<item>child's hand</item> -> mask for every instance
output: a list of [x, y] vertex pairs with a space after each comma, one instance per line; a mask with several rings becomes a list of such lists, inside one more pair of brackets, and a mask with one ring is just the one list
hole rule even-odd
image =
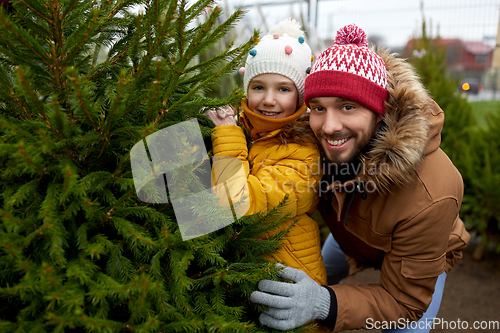
[[226, 106], [226, 107], [214, 110], [212, 110], [208, 111], [205, 115], [211, 119], [214, 123], [216, 126], [221, 125], [236, 125], [236, 122], [234, 118], [235, 113], [233, 109], [229, 106]]

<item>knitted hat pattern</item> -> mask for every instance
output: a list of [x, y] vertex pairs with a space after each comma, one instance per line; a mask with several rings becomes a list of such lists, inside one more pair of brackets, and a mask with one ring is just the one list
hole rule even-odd
[[338, 30], [334, 44], [319, 55], [305, 83], [305, 98], [306, 104], [313, 97], [339, 97], [348, 99], [359, 103], [376, 113], [384, 114], [385, 110], [384, 101], [388, 98], [387, 83], [387, 68], [381, 57], [368, 48], [368, 40], [364, 31], [352, 23]]
[[248, 87], [251, 80], [258, 75], [271, 73], [280, 74], [290, 79], [295, 85], [298, 91], [299, 99], [298, 108], [304, 103], [304, 86], [308, 68], [310, 68], [312, 59], [312, 53], [310, 47], [305, 43], [304, 34], [299, 23], [292, 19], [285, 19], [270, 29], [269, 33], [261, 39], [249, 53], [244, 68], [240, 69], [240, 73], [244, 74], [243, 82], [246, 94], [248, 94]]

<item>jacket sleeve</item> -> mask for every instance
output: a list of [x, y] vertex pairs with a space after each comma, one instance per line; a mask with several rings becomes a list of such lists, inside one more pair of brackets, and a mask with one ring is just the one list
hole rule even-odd
[[446, 254], [450, 232], [458, 214], [458, 202], [450, 197], [432, 204], [407, 221], [402, 221], [396, 227], [393, 233], [392, 250], [385, 254], [381, 269], [381, 284], [359, 285], [338, 285], [330, 286], [334, 291], [337, 301], [337, 314], [334, 332], [360, 328], [374, 328], [374, 323], [387, 323], [392, 322], [395, 326], [419, 320], [430, 304], [438, 276], [445, 271], [446, 263]]
[[[248, 215], [258, 212], [268, 211], [278, 205], [288, 193], [289, 198], [282, 213], [290, 213], [292, 217], [308, 212], [312, 206], [316, 205], [319, 200], [316, 191], [321, 176], [319, 170], [319, 154], [317, 150], [310, 147], [299, 146], [295, 144], [289, 144], [288, 148], [282, 147], [273, 151], [272, 158], [253, 161], [253, 172], [250, 172], [247, 143], [242, 129], [237, 126], [217, 126], [212, 138], [214, 156], [219, 158], [230, 157], [235, 157], [242, 163], [243, 175], [238, 177], [232, 177], [230, 181], [226, 181], [231, 198], [234, 203], [243, 200], [247, 200], [249, 205], [245, 213], [239, 215]], [[219, 183], [228, 179], [228, 163], [222, 163], [220, 167], [214, 170], [214, 180]], [[248, 193], [248, 198], [244, 197], [241, 193]]]

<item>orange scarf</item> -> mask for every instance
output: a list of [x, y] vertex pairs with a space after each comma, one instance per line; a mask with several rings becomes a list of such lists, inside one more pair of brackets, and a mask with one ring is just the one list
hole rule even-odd
[[269, 118], [258, 114], [252, 111], [248, 107], [247, 100], [248, 99], [244, 98], [241, 103], [243, 111], [240, 115], [239, 119], [244, 125], [247, 130], [250, 131], [253, 140], [259, 138], [259, 133], [273, 131], [281, 128], [293, 122], [307, 110], [307, 107], [305, 103], [293, 114], [287, 117], [274, 119], [275, 118]]

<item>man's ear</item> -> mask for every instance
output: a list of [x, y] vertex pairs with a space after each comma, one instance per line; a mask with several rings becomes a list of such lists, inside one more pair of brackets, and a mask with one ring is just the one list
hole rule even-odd
[[384, 116], [384, 114], [377, 113], [377, 124], [381, 122], [383, 120]]

